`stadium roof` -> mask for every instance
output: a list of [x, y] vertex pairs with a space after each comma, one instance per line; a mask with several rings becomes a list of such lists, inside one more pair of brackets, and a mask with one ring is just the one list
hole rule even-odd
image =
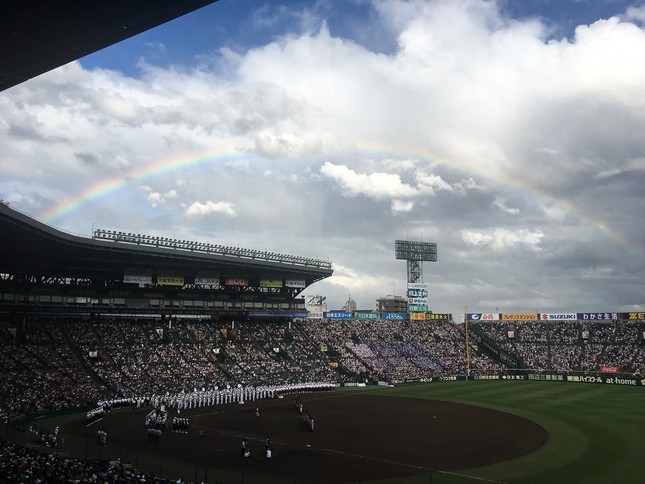
[[3, 0], [0, 4], [0, 91], [4, 90], [60, 66], [210, 4], [217, 0]]
[[295, 258], [289, 255], [280, 260], [275, 253], [265, 258], [260, 251], [242, 251], [238, 249], [229, 254], [219, 251], [209, 253], [203, 250], [190, 250], [191, 244], [159, 247], [149, 244], [140, 244], [107, 239], [95, 239], [67, 234], [35, 220], [0, 202], [0, 273], [22, 276], [80, 278], [111, 280], [120, 281], [126, 272], [139, 270], [143, 273], [160, 274], [177, 274], [189, 279], [201, 273], [215, 273], [224, 278], [229, 277], [304, 280], [307, 285], [332, 275], [333, 271], [330, 263], [313, 259]]

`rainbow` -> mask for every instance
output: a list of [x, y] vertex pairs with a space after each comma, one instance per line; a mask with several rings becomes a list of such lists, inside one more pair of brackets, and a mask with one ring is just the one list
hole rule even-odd
[[[66, 216], [86, 205], [109, 195], [136, 181], [138, 182], [166, 174], [188, 169], [195, 166], [239, 160], [253, 155], [252, 151], [230, 150], [214, 154], [195, 156], [182, 153], [146, 166], [135, 168], [124, 175], [101, 180], [87, 187], [78, 193], [42, 211], [37, 217], [47, 223], [51, 224], [59, 221]], [[478, 169], [450, 157], [450, 166], [467, 175], [473, 175], [508, 188], [525, 197], [529, 196], [574, 216], [613, 243], [619, 245], [640, 258], [645, 257], [645, 248], [632, 241], [625, 235], [612, 230], [608, 224], [599, 219], [597, 214], [592, 215], [587, 213], [583, 209], [527, 184], [526, 180], [494, 177], [482, 169]], [[349, 152], [357, 156], [374, 155], [382, 157], [406, 157], [429, 161], [443, 162], [445, 158], [429, 153], [423, 149], [379, 144], [370, 140], [366, 142], [356, 142]]]
[[422, 148], [399, 147], [393, 150], [391, 145], [384, 145], [370, 141], [355, 145], [360, 153], [372, 153], [381, 156], [405, 156], [422, 160], [448, 163], [450, 166], [468, 176], [476, 175], [480, 178], [508, 188], [523, 197], [528, 197], [561, 210], [566, 214], [570, 214], [600, 234], [612, 244], [616, 244], [625, 249], [630, 253], [639, 258], [645, 258], [645, 247], [631, 239], [626, 235], [611, 229], [610, 224], [605, 222], [596, 214], [587, 213], [583, 208], [576, 206], [565, 200], [557, 198], [545, 191], [530, 185], [523, 179], [507, 177], [494, 177], [483, 169], [478, 169], [464, 162], [435, 154], [430, 154]]
[[195, 156], [188, 156], [182, 153], [146, 166], [137, 167], [122, 175], [103, 179], [85, 188], [81, 191], [40, 212], [36, 217], [48, 224], [56, 223], [71, 213], [90, 203], [107, 196], [134, 182], [140, 182], [144, 180], [198, 166], [237, 160], [250, 156], [250, 153], [237, 150], [232, 150], [214, 154]]

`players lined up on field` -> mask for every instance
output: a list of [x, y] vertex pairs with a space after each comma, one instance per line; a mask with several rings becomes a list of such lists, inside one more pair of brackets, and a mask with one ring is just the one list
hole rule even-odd
[[280, 385], [249, 386], [245, 387], [239, 385], [235, 387], [228, 386], [227, 388], [211, 390], [201, 390], [188, 393], [182, 393], [174, 395], [155, 395], [151, 397], [150, 402], [156, 408], [165, 408], [179, 410], [233, 403], [242, 403], [246, 401], [255, 401], [260, 399], [273, 398], [286, 394], [319, 391], [327, 391], [335, 389], [336, 385], [332, 382], [303, 382]]

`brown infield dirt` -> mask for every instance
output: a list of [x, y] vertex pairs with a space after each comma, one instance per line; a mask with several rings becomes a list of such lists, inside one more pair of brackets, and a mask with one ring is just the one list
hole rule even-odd
[[[457, 471], [505, 461], [533, 452], [547, 442], [548, 434], [542, 427], [526, 419], [506, 413], [475, 406], [423, 399], [391, 397], [339, 392], [301, 394], [304, 406], [314, 418], [315, 430], [310, 431], [296, 408], [293, 395], [274, 399], [182, 410], [180, 416], [189, 418], [190, 428], [186, 434], [170, 431], [170, 423], [177, 411], [170, 411], [166, 428], [158, 444], [149, 442], [143, 419], [150, 409], [118, 409], [108, 413], [104, 419], [87, 427], [83, 416], [62, 424], [65, 454], [115, 460], [131, 464], [142, 471], [173, 479], [201, 482], [351, 482], [429, 474], [435, 471]], [[108, 433], [107, 445], [96, 445], [96, 432], [101, 429]], [[241, 440], [247, 439], [252, 456], [245, 459], [241, 458]], [[264, 446], [266, 437], [271, 438], [272, 458], [265, 458]], [[256, 405], [260, 409], [261, 417], [255, 418]], [[204, 437], [198, 436], [203, 427]]]

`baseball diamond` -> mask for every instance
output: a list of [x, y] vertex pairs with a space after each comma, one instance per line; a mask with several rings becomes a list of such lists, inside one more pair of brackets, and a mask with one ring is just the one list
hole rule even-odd
[[[162, 474], [168, 478], [179, 475], [205, 474], [208, 468], [209, 482], [234, 482], [244, 472], [244, 482], [262, 482], [269, 476], [303, 482], [352, 482], [428, 474], [434, 471], [455, 471], [502, 462], [533, 452], [547, 441], [547, 432], [540, 426], [524, 418], [507, 413], [476, 406], [414, 398], [386, 397], [369, 393], [321, 392], [301, 395], [303, 404], [316, 418], [316, 429], [312, 433], [303, 423], [289, 396], [259, 401], [262, 412], [261, 418], [255, 418], [255, 404], [231, 404], [182, 410], [180, 415], [190, 421], [189, 433], [164, 432], [158, 444], [147, 442], [143, 422], [148, 409], [121, 408], [108, 413], [103, 420], [87, 427], [84, 415], [62, 424], [62, 432], [67, 435], [66, 452], [93, 458], [120, 456], [121, 462], [136, 463], [141, 470]], [[94, 436], [100, 427], [109, 433], [109, 447], [96, 446]], [[241, 459], [238, 446], [243, 438], [247, 440], [251, 458]], [[264, 443], [268, 435], [271, 439], [273, 455], [270, 460], [264, 457]], [[204, 429], [204, 436], [200, 437], [200, 429]]]

